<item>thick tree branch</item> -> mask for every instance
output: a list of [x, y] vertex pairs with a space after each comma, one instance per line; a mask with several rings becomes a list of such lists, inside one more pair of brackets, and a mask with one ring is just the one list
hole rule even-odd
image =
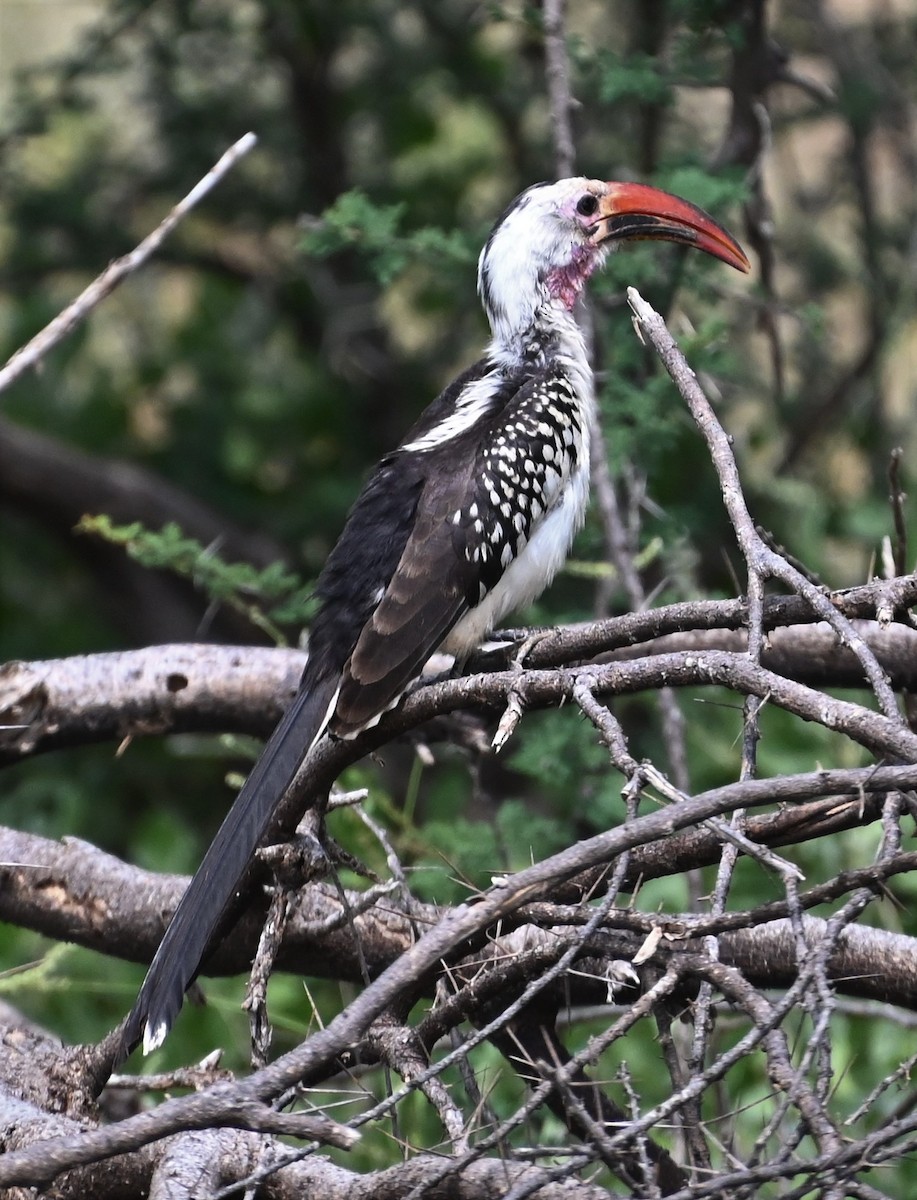
[[[328, 1068], [349, 1046], [361, 1038], [373, 1020], [393, 1004], [406, 988], [411, 989], [456, 949], [524, 904], [545, 895], [557, 882], [646, 841], [656, 839], [729, 810], [737, 801], [736, 791], [726, 787], [691, 798], [687, 803], [644, 815], [622, 827], [580, 843], [511, 877], [488, 891], [476, 903], [452, 909], [349, 1004], [347, 1008], [299, 1047], [239, 1084], [218, 1084], [203, 1095], [165, 1102], [158, 1108], [100, 1131], [87, 1133], [77, 1145], [58, 1142], [44, 1143], [40, 1153], [27, 1150], [10, 1154], [0, 1161], [0, 1186], [47, 1182], [59, 1172], [129, 1150], [182, 1129], [234, 1124], [250, 1102], [263, 1102], [284, 1092], [287, 1088]], [[909, 767], [877, 768], [868, 778], [875, 786], [916, 786], [917, 771]], [[763, 780], [740, 784], [742, 806], [752, 808], [773, 798]], [[778, 780], [782, 796], [789, 800], [795, 793], [811, 794], [813, 776]]]
[[293, 650], [219, 646], [200, 643], [28, 663], [12, 662], [0, 667], [0, 762], [12, 762], [37, 750], [168, 732], [245, 732], [267, 736], [294, 695], [305, 663], [305, 653]]
[[[39, 751], [96, 741], [169, 732], [246, 732], [267, 736], [295, 690], [306, 659], [301, 651], [191, 644], [0, 666], [0, 765]], [[726, 631], [740, 631], [748, 614], [741, 600], [685, 603], [542, 633], [532, 643], [525, 657], [527, 666], [545, 668], [590, 660], [615, 661], [677, 653], [687, 656], [705, 648], [739, 651], [739, 639], [725, 636]], [[816, 685], [853, 686], [864, 681], [863, 672], [854, 655], [822, 624], [799, 627], [798, 622], [817, 620], [804, 600], [797, 597], [775, 597], [765, 600], [765, 627], [771, 630], [762, 655], [763, 664], [777, 674]], [[909, 625], [891, 620], [917, 601], [917, 577], [904, 576], [833, 594], [831, 603], [852, 621], [859, 637], [870, 647], [897, 688], [917, 688], [917, 633]], [[499, 704], [503, 693], [497, 686], [487, 703]], [[879, 622], [862, 619], [880, 612]]]

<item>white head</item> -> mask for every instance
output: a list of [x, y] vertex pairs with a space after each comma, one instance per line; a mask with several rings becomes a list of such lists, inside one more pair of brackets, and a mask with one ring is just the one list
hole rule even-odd
[[559, 314], [571, 311], [586, 281], [617, 242], [627, 239], [662, 239], [683, 242], [714, 255], [745, 272], [750, 266], [739, 245], [703, 211], [679, 198], [642, 184], [609, 182], [579, 177], [534, 185], [516, 198], [493, 229], [479, 258], [479, 292], [498, 346], [509, 349], [540, 321], [556, 324]]

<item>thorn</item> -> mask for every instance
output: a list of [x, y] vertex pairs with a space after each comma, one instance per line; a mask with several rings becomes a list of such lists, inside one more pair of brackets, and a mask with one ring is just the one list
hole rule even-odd
[[523, 709], [521, 697], [517, 689], [513, 688], [508, 695], [506, 707], [501, 718], [491, 744], [494, 753], [499, 753], [513, 734], [523, 715]]

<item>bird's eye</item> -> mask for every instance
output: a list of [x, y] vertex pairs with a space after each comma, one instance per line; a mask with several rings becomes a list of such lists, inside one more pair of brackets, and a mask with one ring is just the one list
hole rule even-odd
[[598, 201], [595, 195], [588, 193], [580, 198], [576, 205], [576, 210], [580, 215], [587, 216], [591, 216], [595, 214], [598, 208]]

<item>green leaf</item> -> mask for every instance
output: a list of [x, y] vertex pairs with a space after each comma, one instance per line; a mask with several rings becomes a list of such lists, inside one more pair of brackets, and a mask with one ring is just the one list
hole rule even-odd
[[147, 530], [138, 522], [123, 526], [114, 525], [108, 515], [83, 516], [76, 528], [76, 532], [99, 537], [112, 544], [122, 546], [131, 558], [150, 569], [167, 570], [190, 580], [213, 601], [227, 604], [245, 615], [279, 644], [286, 644], [277, 623], [308, 622], [314, 611], [312, 588], [278, 562], [260, 570], [247, 563], [228, 563], [221, 559], [214, 549], [186, 536], [175, 523], [168, 523], [159, 532]]
[[406, 233], [401, 230], [406, 206], [401, 204], [387, 206], [375, 204], [358, 188], [341, 195], [319, 218], [307, 224], [301, 244], [304, 251], [313, 257], [328, 257], [348, 248], [357, 248], [367, 260], [377, 279], [383, 285], [390, 283], [413, 261], [444, 260], [463, 265], [474, 260], [473, 244], [468, 235], [455, 230], [446, 231], [432, 226]]

